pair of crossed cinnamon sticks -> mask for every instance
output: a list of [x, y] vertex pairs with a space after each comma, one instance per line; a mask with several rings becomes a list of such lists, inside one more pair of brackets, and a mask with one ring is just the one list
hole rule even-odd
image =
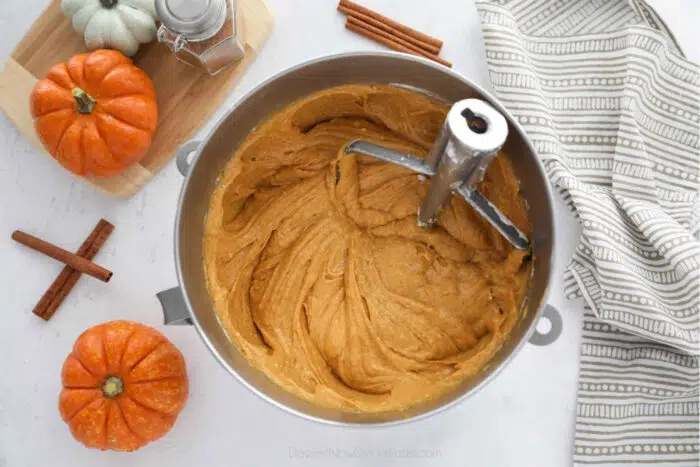
[[351, 31], [384, 45], [394, 50], [424, 57], [448, 67], [452, 67], [451, 63], [439, 57], [443, 42], [437, 39], [408, 27], [360, 5], [356, 4], [349, 0], [340, 0], [337, 10], [347, 15], [346, 28]]
[[107, 238], [114, 230], [114, 226], [102, 218], [75, 254], [61, 248], [50, 243], [20, 231], [13, 232], [12, 239], [35, 250], [66, 264], [64, 268], [41, 298], [33, 310], [34, 314], [47, 321], [50, 319], [75, 285], [83, 272], [107, 283], [112, 278], [112, 272], [96, 264], [91, 261], [104, 244]]

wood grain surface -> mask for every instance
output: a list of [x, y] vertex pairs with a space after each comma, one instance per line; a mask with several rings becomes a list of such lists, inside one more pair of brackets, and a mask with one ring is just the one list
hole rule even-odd
[[[159, 108], [159, 126], [148, 154], [138, 163], [116, 176], [86, 178], [90, 183], [115, 196], [130, 197], [149, 181], [173, 156], [176, 149], [190, 138], [213, 114], [229, 93], [236, 80], [255, 57], [272, 30], [273, 18], [264, 0], [237, 0], [239, 37], [246, 50], [246, 57], [235, 66], [226, 69], [212, 77], [202, 70], [185, 64], [176, 59], [165, 45], [154, 42], [143, 46], [133, 59], [136, 65], [143, 69], [153, 81], [157, 93]], [[34, 131], [29, 108], [29, 97], [36, 82], [56, 63], [66, 61], [72, 56], [86, 51], [82, 38], [73, 29], [70, 22], [60, 11], [60, 0], [53, 0], [31, 27], [0, 71], [0, 108], [27, 139], [34, 144], [42, 147]]]

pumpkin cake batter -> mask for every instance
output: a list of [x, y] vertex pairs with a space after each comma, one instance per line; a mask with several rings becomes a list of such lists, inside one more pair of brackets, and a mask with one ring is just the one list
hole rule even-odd
[[[316, 404], [340, 409], [372, 412], [404, 408], [450, 390], [464, 378], [479, 371], [496, 352], [518, 319], [529, 273], [528, 253], [516, 250], [460, 198], [455, 197], [440, 213], [439, 226], [425, 231], [416, 226], [416, 212], [428, 184], [411, 171], [361, 155], [345, 155], [342, 150], [352, 139], [363, 139], [424, 157], [437, 135], [449, 107], [412, 91], [387, 86], [349, 85], [317, 92], [278, 112], [249, 135], [228, 164], [210, 201], [204, 244], [207, 282], [218, 316], [234, 343], [252, 364], [285, 389]], [[525, 208], [510, 161], [500, 154], [489, 168], [479, 189], [527, 235], [530, 231]]]

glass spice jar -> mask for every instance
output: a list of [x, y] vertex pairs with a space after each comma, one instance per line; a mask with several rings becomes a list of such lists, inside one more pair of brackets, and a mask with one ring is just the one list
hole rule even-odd
[[155, 0], [155, 6], [161, 22], [158, 32], [158, 40], [168, 46], [178, 59], [186, 63], [204, 68], [211, 76], [244, 57], [245, 51], [238, 38], [238, 28], [236, 23], [235, 0]]

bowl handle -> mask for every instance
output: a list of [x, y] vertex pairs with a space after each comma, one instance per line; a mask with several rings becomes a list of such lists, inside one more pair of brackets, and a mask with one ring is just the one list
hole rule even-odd
[[555, 342], [561, 334], [563, 326], [562, 318], [558, 310], [553, 306], [548, 303], [545, 307], [539, 320], [547, 319], [550, 323], [550, 328], [548, 332], [543, 333], [535, 329], [529, 340], [530, 343], [537, 346], [547, 346]]
[[180, 287], [176, 287], [162, 291], [156, 294], [159, 301], [160, 301], [164, 315], [164, 325], [172, 325], [193, 324], [186, 304], [184, 298], [182, 291]]
[[176, 165], [179, 171], [183, 176], [187, 176], [191, 163], [189, 159], [190, 155], [194, 152], [196, 152], [201, 144], [201, 141], [197, 140], [193, 140], [184, 144], [179, 148], [176, 151], [175, 155]]
[[[170, 289], [162, 291], [156, 294], [161, 304], [164, 315], [164, 325], [174, 325], [193, 324], [180, 287], [175, 287]], [[558, 310], [551, 305], [547, 304], [544, 309], [540, 320], [545, 319], [550, 322], [550, 330], [546, 333], [542, 333], [535, 329], [529, 340], [530, 343], [537, 346], [547, 346], [555, 342], [561, 334], [563, 326], [562, 318]]]

